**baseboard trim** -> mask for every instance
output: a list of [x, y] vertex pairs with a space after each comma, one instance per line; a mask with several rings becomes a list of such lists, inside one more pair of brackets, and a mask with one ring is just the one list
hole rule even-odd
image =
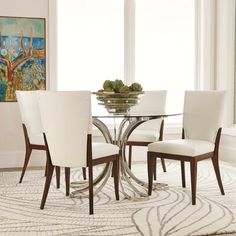
[[[0, 169], [11, 168], [20, 168], [22, 167], [24, 162], [24, 158], [25, 152], [23, 151], [11, 151], [7, 152], [0, 152]], [[34, 150], [31, 155], [31, 157], [29, 163], [29, 167], [40, 167], [45, 166], [46, 162], [46, 155], [44, 151], [40, 151]]]

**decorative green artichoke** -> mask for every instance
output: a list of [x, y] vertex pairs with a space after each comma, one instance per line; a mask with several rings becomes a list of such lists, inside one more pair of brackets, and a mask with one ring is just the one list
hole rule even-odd
[[108, 80], [107, 80], [103, 83], [103, 87], [104, 91], [108, 92], [112, 92], [113, 90], [113, 85], [112, 81]]
[[125, 85], [122, 80], [116, 79], [115, 81], [107, 80], [104, 81], [103, 85], [103, 89], [99, 90], [99, 92], [107, 92], [124, 93], [128, 93], [129, 91], [134, 92], [141, 92], [142, 90], [142, 86], [138, 83], [134, 83], [129, 86]]
[[125, 85], [120, 89], [120, 93], [128, 93], [129, 91], [129, 87], [126, 85]]
[[142, 91], [142, 86], [138, 83], [133, 83], [129, 86], [129, 90], [132, 91]]
[[116, 79], [114, 82], [113, 86], [113, 90], [115, 93], [119, 93], [122, 88], [123, 86], [124, 88], [124, 84], [122, 80], [120, 80]]

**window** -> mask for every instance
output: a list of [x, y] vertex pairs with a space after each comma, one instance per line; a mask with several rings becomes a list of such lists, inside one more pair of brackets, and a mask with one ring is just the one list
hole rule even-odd
[[[194, 89], [195, 57], [195, 0], [78, 0], [58, 0], [58, 90], [70, 90], [87, 89], [95, 91], [101, 88], [104, 80], [125, 79], [127, 83], [137, 82], [142, 84], [145, 90], [153, 90], [164, 89], [168, 90], [168, 97], [167, 101], [169, 109], [176, 108], [181, 112], [182, 108], [184, 91], [188, 89]], [[133, 76], [124, 75], [124, 68], [129, 70], [135, 64]], [[130, 27], [135, 27], [135, 31], [126, 29]], [[130, 20], [124, 21], [125, 16]], [[130, 35], [134, 31], [134, 35]]]
[[136, 81], [142, 84], [145, 90], [166, 89], [168, 90], [167, 99], [167, 105], [171, 110], [177, 107], [181, 107], [183, 103], [183, 99], [184, 91], [188, 89], [194, 89], [194, 74], [195, 70], [194, 66], [195, 60], [195, 35], [194, 8], [195, 0], [136, 0], [136, 36], [135, 40], [136, 46], [135, 62], [136, 66], [135, 77]]
[[101, 88], [104, 80], [109, 79], [123, 79], [123, 50], [123, 44], [124, 32], [123, 27], [124, 23], [124, 13], [123, 8], [124, 2], [121, 0], [58, 0], [57, 4], [58, 8], [58, 90], [90, 90], [95, 91]]

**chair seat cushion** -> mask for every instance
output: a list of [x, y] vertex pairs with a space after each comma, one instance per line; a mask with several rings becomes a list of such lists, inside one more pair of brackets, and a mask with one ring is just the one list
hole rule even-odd
[[29, 135], [29, 139], [31, 144], [41, 145], [45, 145], [43, 136], [40, 132], [40, 134], [33, 134]]
[[102, 157], [113, 155], [115, 155], [119, 153], [119, 147], [116, 145], [111, 144], [107, 143], [92, 143], [92, 151], [93, 159], [99, 158]]
[[158, 137], [159, 137], [159, 133], [154, 131], [148, 130], [134, 130], [131, 134], [128, 140], [128, 141], [141, 142], [153, 142], [157, 141]]
[[212, 143], [207, 141], [188, 139], [181, 139], [177, 140], [169, 140], [152, 143], [148, 145], [148, 151], [172, 154], [188, 156], [197, 156], [206, 153], [214, 151], [214, 147], [215, 147], [214, 143]]

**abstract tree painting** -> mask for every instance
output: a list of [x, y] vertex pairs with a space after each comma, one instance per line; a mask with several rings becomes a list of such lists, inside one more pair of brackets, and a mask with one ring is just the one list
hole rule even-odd
[[41, 18], [10, 17], [9, 17], [0, 17], [0, 102], [16, 101], [15, 90], [44, 90], [46, 87], [46, 75], [45, 28], [45, 19]]

